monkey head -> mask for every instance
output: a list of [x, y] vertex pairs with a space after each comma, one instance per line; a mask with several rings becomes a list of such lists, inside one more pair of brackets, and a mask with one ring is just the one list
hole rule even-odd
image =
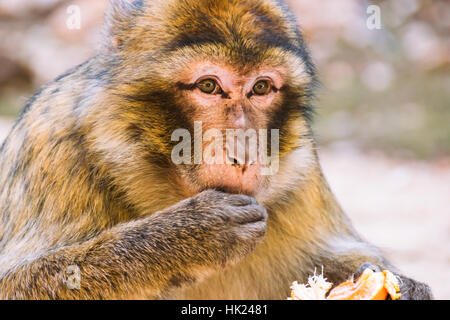
[[[289, 155], [303, 148], [312, 149], [309, 123], [311, 112], [310, 102], [315, 81], [314, 70], [298, 27], [284, 3], [272, 0], [170, 0], [166, 1], [145, 1], [132, 4], [125, 2], [114, 6], [110, 14], [110, 32], [113, 40], [108, 48], [115, 65], [114, 78], [107, 86], [111, 97], [110, 110], [129, 122], [127, 129], [134, 143], [140, 145], [141, 158], [149, 165], [162, 167], [176, 176], [179, 186], [189, 194], [194, 194], [206, 189], [217, 188], [232, 193], [242, 193], [256, 196], [262, 192], [282, 174], [285, 161], [300, 162]], [[261, 148], [262, 140], [259, 133], [265, 130], [267, 134], [268, 148], [270, 154], [273, 130], [279, 130], [280, 173], [263, 174], [264, 163], [253, 153]], [[172, 141], [173, 133], [179, 129], [186, 129], [192, 139], [183, 152], [191, 151], [188, 163], [173, 163], [173, 151], [178, 141]], [[250, 149], [249, 136], [244, 136], [244, 151], [240, 154], [235, 148], [240, 145], [236, 137], [230, 139], [226, 134], [233, 130], [240, 132], [257, 132], [256, 149]], [[196, 153], [200, 152], [215, 157], [216, 162], [195, 161]], [[196, 123], [201, 123], [201, 135], [196, 132]], [[224, 135], [221, 144], [217, 143], [219, 133]], [[209, 131], [215, 138], [204, 136]]]

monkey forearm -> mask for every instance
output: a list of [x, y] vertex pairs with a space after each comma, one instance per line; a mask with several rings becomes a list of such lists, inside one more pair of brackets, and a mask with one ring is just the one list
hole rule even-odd
[[[149, 295], [156, 296], [173, 285], [184, 280], [193, 280], [188, 263], [184, 263], [184, 254], [181, 246], [175, 245], [176, 239], [157, 230], [164, 230], [156, 220], [153, 227], [147, 218], [145, 221], [132, 222], [112, 229], [85, 243], [68, 247], [40, 258], [28, 264], [23, 265], [10, 272], [0, 280], [0, 299], [107, 299], [125, 297], [143, 292]], [[67, 280], [74, 275], [68, 274], [69, 266], [74, 266], [80, 273], [80, 282], [78, 288], [71, 288]]]

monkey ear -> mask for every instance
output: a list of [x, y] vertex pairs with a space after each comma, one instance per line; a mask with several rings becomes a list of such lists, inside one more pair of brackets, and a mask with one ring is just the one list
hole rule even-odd
[[106, 13], [106, 29], [108, 42], [107, 46], [114, 50], [119, 50], [123, 43], [125, 39], [124, 35], [124, 31], [127, 30], [130, 24], [133, 23], [135, 17], [142, 12], [145, 0], [109, 0], [109, 5], [108, 9]]

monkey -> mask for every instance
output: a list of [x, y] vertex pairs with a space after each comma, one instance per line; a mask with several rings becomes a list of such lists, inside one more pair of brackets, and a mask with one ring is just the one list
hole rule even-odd
[[[380, 250], [363, 239], [342, 210], [323, 175], [312, 130], [314, 92], [318, 82], [315, 67], [296, 20], [285, 2], [277, 0], [111, 0], [107, 14], [104, 40], [95, 56], [44, 86], [26, 105], [0, 150], [0, 299], [286, 299], [292, 281], [305, 281], [318, 268], [323, 267], [324, 276], [336, 285], [366, 268], [391, 270], [400, 278], [402, 299], [433, 299], [432, 292], [427, 285], [404, 276], [386, 260]], [[193, 133], [195, 121], [201, 121], [205, 129], [215, 128], [220, 132], [230, 129], [279, 129], [279, 150], [278, 171], [262, 176], [262, 162], [238, 161], [227, 154], [233, 163], [174, 163], [171, 156], [177, 141], [170, 138], [179, 127]], [[68, 284], [74, 266], [79, 271], [80, 281], [75, 289]], [[199, 149], [206, 149], [207, 141], [203, 141]]]

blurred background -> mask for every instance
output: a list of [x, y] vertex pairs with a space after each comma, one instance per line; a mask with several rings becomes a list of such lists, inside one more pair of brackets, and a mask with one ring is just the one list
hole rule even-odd
[[[359, 0], [289, 0], [289, 5], [298, 17], [318, 70], [322, 84], [317, 93], [315, 130], [324, 171], [341, 204], [365, 238], [382, 248], [390, 260], [406, 274], [430, 284], [437, 298], [450, 300], [450, 6], [450, 2], [445, 0], [391, 0], [370, 2]], [[107, 0], [14, 0], [0, 0], [0, 144], [6, 136], [14, 119], [22, 109], [27, 99], [42, 85], [93, 55], [98, 41]], [[81, 20], [80, 29], [67, 27], [73, 25], [71, 4], [79, 7]], [[376, 26], [378, 7], [381, 25]]]

